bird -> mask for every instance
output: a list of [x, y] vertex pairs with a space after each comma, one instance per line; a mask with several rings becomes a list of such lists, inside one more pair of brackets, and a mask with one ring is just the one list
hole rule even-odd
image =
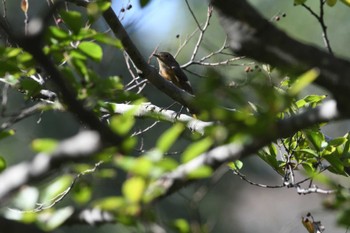
[[186, 75], [181, 68], [179, 64], [171, 54], [167, 52], [161, 52], [153, 54], [157, 59], [159, 66], [159, 74], [165, 79], [172, 82], [174, 84], [178, 87], [189, 93], [193, 95], [193, 90], [191, 85]]

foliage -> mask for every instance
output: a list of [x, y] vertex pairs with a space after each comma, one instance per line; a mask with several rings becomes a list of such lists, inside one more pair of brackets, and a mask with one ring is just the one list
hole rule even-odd
[[[255, 153], [283, 179], [283, 186], [298, 189], [308, 180], [313, 180], [324, 186], [335, 190], [335, 196], [324, 206], [339, 211], [339, 223], [349, 226], [349, 211], [350, 196], [347, 188], [338, 186], [337, 180], [325, 174], [325, 170], [336, 176], [348, 176], [350, 161], [350, 133], [338, 138], [329, 138], [320, 130], [328, 122], [320, 122], [290, 131], [289, 135], [282, 135], [280, 126], [283, 122], [305, 112], [315, 110], [325, 102], [327, 95], [304, 94], [320, 75], [320, 71], [316, 68], [299, 75], [288, 75], [271, 68], [268, 64], [252, 63], [246, 69], [247, 78], [245, 84], [238, 84], [227, 73], [225, 78], [213, 69], [219, 56], [209, 61], [208, 77], [201, 82], [194, 103], [199, 110], [198, 119], [190, 118], [195, 122], [210, 122], [203, 134], [188, 126], [188, 121], [181, 120], [184, 114], [166, 115], [173, 122], [167, 123], [162, 117], [162, 111], [155, 113], [151, 110], [142, 119], [137, 119], [141, 107], [149, 102], [141, 86], [145, 83], [141, 72], [129, 68], [132, 77], [129, 83], [120, 76], [102, 74], [98, 67], [105, 62], [105, 50], [112, 49], [123, 53], [123, 41], [94, 27], [111, 5], [108, 1], [98, 1], [88, 5], [80, 11], [60, 9], [55, 15], [57, 24], [47, 25], [42, 33], [44, 53], [63, 77], [65, 84], [82, 106], [91, 112], [117, 136], [123, 140], [119, 143], [103, 145], [102, 149], [80, 160], [73, 157], [56, 167], [54, 162], [51, 167], [57, 171], [39, 185], [35, 183], [20, 189], [10, 205], [21, 210], [14, 213], [9, 208], [2, 211], [3, 216], [27, 223], [34, 223], [46, 231], [57, 229], [75, 216], [77, 209], [90, 208], [108, 212], [114, 221], [124, 225], [138, 227], [145, 222], [157, 222], [155, 211], [150, 206], [160, 199], [169, 195], [169, 189], [175, 192], [180, 188], [169, 188], [168, 183], [181, 181], [192, 182], [212, 177], [218, 167], [223, 164], [234, 171], [240, 171], [244, 164], [243, 157]], [[62, 98], [61, 90], [54, 85], [46, 67], [42, 67], [35, 55], [19, 46], [4, 45], [0, 46], [0, 77], [3, 87], [21, 93], [24, 102], [29, 101], [34, 104], [45, 103], [37, 108], [35, 113], [62, 111], [70, 113], [72, 106]], [[59, 163], [54, 158], [64, 145], [59, 140], [46, 137], [33, 139], [31, 145], [33, 152]], [[234, 158], [220, 158], [225, 154], [217, 154], [215, 158], [210, 157], [218, 148], [230, 145], [239, 145], [243, 148], [256, 146], [257, 142], [261, 144], [248, 153]], [[143, 143], [143, 135], [147, 135], [147, 130], [139, 132], [141, 122], [148, 120], [155, 124], [163, 124], [164, 128], [146, 147]], [[12, 129], [14, 123], [27, 117], [26, 112], [21, 112], [5, 126], [1, 127], [0, 140], [4, 142], [18, 133]], [[191, 232], [191, 221], [178, 217], [163, 227], [180, 232]], [[107, 196], [95, 186], [100, 182], [109, 182], [116, 181], [113, 194]], [[0, 156], [0, 171], [4, 174], [8, 168], [6, 156]], [[235, 56], [228, 50], [226, 44], [220, 52], [231, 57], [223, 62], [230, 63]], [[307, 179], [299, 181], [294, 180], [295, 173], [302, 174]], [[123, 105], [113, 108], [111, 104], [124, 104], [132, 107], [123, 112]], [[45, 96], [46, 91], [53, 91], [57, 99]], [[294, 4], [301, 5], [309, 1], [294, 0]], [[76, 116], [85, 128], [84, 116]], [[140, 6], [145, 7], [151, 1], [140, 1]], [[338, 1], [327, 1], [327, 6], [334, 6]], [[237, 60], [242, 64], [248, 64], [249, 60]], [[207, 58], [203, 57], [199, 64], [203, 65]], [[198, 226], [205, 232], [205, 224]], [[2, 109], [7, 104], [3, 97]], [[121, 69], [125, 64], [116, 64]], [[349, 5], [349, 1], [341, 0], [345, 4]], [[197, 167], [196, 161], [203, 161]], [[154, 105], [160, 104], [152, 100]], [[232, 149], [231, 154], [237, 153]]]

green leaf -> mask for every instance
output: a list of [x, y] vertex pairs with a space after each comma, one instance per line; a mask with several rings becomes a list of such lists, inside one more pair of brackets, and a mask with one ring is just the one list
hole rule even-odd
[[299, 151], [309, 155], [312, 155], [310, 156], [314, 158], [317, 157], [315, 158], [319, 157], [319, 155], [317, 151], [310, 149], [304, 148], [306, 149], [300, 149]]
[[142, 197], [145, 190], [146, 184], [145, 180], [143, 178], [139, 177], [133, 177], [125, 181], [122, 187], [122, 192], [126, 199], [132, 203], [136, 203], [140, 201]]
[[19, 55], [21, 52], [22, 54], [22, 49], [18, 48], [6, 48], [6, 57], [9, 58], [15, 57]]
[[337, 0], [326, 0], [327, 5], [332, 7], [333, 6], [337, 3]]
[[125, 204], [125, 199], [122, 197], [117, 196], [115, 197], [109, 197], [99, 200], [94, 203], [94, 206], [99, 208], [100, 209], [108, 211], [115, 211], [124, 206]]
[[34, 151], [39, 152], [44, 152], [49, 153], [54, 151], [57, 147], [58, 143], [57, 141], [53, 139], [44, 138], [42, 139], [37, 139], [33, 140], [31, 146]]
[[52, 37], [57, 39], [60, 40], [64, 40], [69, 38], [70, 37], [68, 33], [62, 29], [57, 27], [51, 26], [49, 27], [49, 31]]
[[109, 1], [96, 1], [94, 2], [90, 2], [87, 7], [87, 11], [90, 24], [91, 23], [92, 23], [99, 18], [100, 14], [106, 10], [111, 6], [111, 2]]
[[350, 6], [350, 0], [341, 0], [342, 2], [348, 6]]
[[348, 133], [344, 135], [344, 138], [348, 139], [347, 140], [344, 145], [342, 156], [345, 156], [349, 153], [350, 149], [350, 134]]
[[207, 166], [202, 166], [188, 173], [187, 178], [192, 179], [199, 179], [206, 178], [211, 176], [213, 171], [211, 167]]
[[312, 129], [308, 130], [304, 130], [306, 137], [311, 144], [311, 147], [314, 147], [312, 148], [318, 151], [321, 151], [322, 149], [326, 144], [325, 139], [323, 134], [315, 129]]
[[314, 107], [316, 105], [322, 102], [322, 100], [326, 98], [326, 95], [309, 95], [297, 101], [296, 104], [298, 108], [309, 107], [310, 105]]
[[107, 34], [98, 33], [92, 37], [99, 42], [109, 45], [113, 46], [120, 49], [123, 48], [122, 44], [120, 40], [112, 37]]
[[92, 59], [96, 61], [101, 61], [103, 55], [102, 48], [97, 44], [93, 42], [83, 41], [78, 45], [78, 49]]
[[156, 165], [162, 169], [164, 171], [170, 171], [176, 168], [177, 166], [178, 168], [179, 163], [174, 159], [167, 157], [163, 159], [156, 163]]
[[81, 182], [77, 182], [74, 186], [72, 196], [74, 200], [78, 203], [82, 204], [86, 203], [91, 199], [92, 195], [92, 189], [91, 185], [87, 182], [79, 181]]
[[77, 35], [83, 26], [83, 22], [81, 13], [76, 11], [61, 11], [60, 14], [64, 22], [72, 31], [75, 35]]
[[191, 160], [207, 150], [208, 150], [213, 143], [212, 139], [208, 137], [196, 142], [192, 143], [191, 145], [187, 147], [183, 154], [181, 158], [181, 162], [184, 163], [185, 163]]
[[5, 170], [7, 166], [6, 159], [5, 161], [4, 157], [0, 156], [0, 173], [4, 170]]
[[115, 169], [111, 169], [105, 168], [103, 169], [99, 169], [96, 175], [100, 178], [107, 179], [111, 178], [115, 178], [117, 174], [117, 173]]
[[332, 154], [330, 154], [323, 157], [330, 163], [331, 167], [328, 168], [329, 171], [336, 174], [347, 176], [346, 172], [344, 170], [344, 166], [342, 161], [336, 156]]
[[308, 174], [311, 176], [313, 176], [315, 172], [315, 168], [312, 163], [306, 162], [302, 162], [301, 164], [304, 169], [307, 173]]
[[42, 196], [41, 201], [45, 203], [49, 203], [53, 202], [55, 198], [56, 198], [70, 187], [72, 183], [73, 179], [74, 178], [70, 175], [64, 175], [60, 177], [59, 177], [53, 181], [51, 181], [42, 193]]
[[15, 131], [11, 129], [12, 130], [8, 130], [0, 131], [0, 140], [1, 140], [8, 137], [13, 136], [15, 133]]
[[[86, 62], [83, 60], [87, 57], [81, 57], [82, 59], [76, 59], [76, 57], [75, 57], [72, 59], [72, 63], [75, 69], [80, 75], [86, 79], [88, 78], [89, 74], [88, 67], [87, 69]], [[78, 53], [73, 51], [69, 54], [75, 56], [78, 54]], [[68, 79], [70, 80], [72, 84], [76, 84], [75, 80]]]
[[188, 220], [182, 219], [176, 219], [172, 224], [172, 226], [177, 232], [182, 233], [189, 233], [190, 231], [190, 226], [188, 222], [186, 221]]
[[114, 161], [116, 165], [124, 170], [129, 172], [130, 171], [135, 167], [136, 162], [136, 158], [128, 156], [116, 156], [114, 159]]
[[348, 139], [344, 137], [338, 137], [340, 138], [335, 138], [328, 142], [329, 145], [336, 147], [340, 146], [344, 144], [348, 141]]
[[279, 163], [277, 159], [277, 150], [274, 144], [270, 144], [269, 146], [265, 147], [261, 150], [258, 152], [258, 156], [262, 159], [273, 168], [277, 170], [279, 169]]
[[235, 170], [240, 170], [243, 166], [243, 162], [239, 160], [237, 160], [233, 162], [229, 162], [228, 165], [230, 169]]
[[137, 175], [139, 175], [143, 177], [145, 177], [149, 176], [149, 175], [153, 169], [153, 162], [149, 159], [145, 157], [141, 157], [137, 159], [136, 158], [136, 162], [134, 165], [133, 169], [131, 169], [131, 172]]
[[110, 125], [113, 131], [122, 136], [126, 135], [131, 130], [135, 123], [135, 119], [133, 116], [134, 111], [136, 111], [137, 110], [133, 109], [129, 111], [123, 114], [124, 115], [113, 116], [110, 121]]
[[179, 124], [180, 123], [173, 125], [173, 126], [162, 134], [158, 140], [156, 146], [160, 151], [164, 153], [167, 152], [177, 139], [183, 131], [185, 128], [183, 124]]
[[289, 94], [292, 96], [294, 96], [296, 95], [302, 90], [316, 79], [319, 75], [320, 71], [316, 69], [312, 69], [308, 71], [300, 76], [296, 78], [295, 82], [294, 82], [289, 90]]

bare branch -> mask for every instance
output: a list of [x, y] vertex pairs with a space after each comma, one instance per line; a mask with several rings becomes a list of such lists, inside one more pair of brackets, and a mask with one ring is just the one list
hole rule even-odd
[[297, 186], [297, 190], [298, 194], [304, 194], [304, 195], [313, 193], [324, 194], [332, 194], [336, 192], [336, 190], [326, 190], [318, 188], [316, 185], [313, 185], [313, 187], [305, 189], [298, 187]]
[[324, 9], [325, 1], [321, 0], [320, 1], [320, 12], [318, 16], [309, 6], [307, 6], [304, 2], [302, 5], [305, 9], [309, 11], [311, 15], [312, 15], [317, 19], [320, 24], [322, 31], [322, 35], [325, 46], [329, 52], [330, 54], [334, 55], [332, 50], [328, 36], [327, 29], [327, 27], [324, 20]]
[[210, 4], [208, 7], [206, 23], [205, 21], [203, 28], [202, 28], [199, 26], [200, 33], [198, 39], [191, 56], [190, 61], [193, 61], [195, 57], [198, 52], [199, 47], [203, 39], [205, 31], [206, 31], [209, 25], [210, 19], [212, 15], [213, 8]]
[[192, 8], [190, 6], [188, 2], [188, 0], [185, 0], [185, 2], [187, 6], [187, 7], [196, 23], [199, 30], [202, 30], [201, 26], [194, 13], [192, 10]]
[[8, 128], [12, 126], [12, 125], [25, 118], [33, 115], [40, 112], [46, 106], [48, 106], [48, 104], [44, 102], [40, 102], [40, 103], [34, 105], [30, 107], [24, 109], [19, 112], [20, 113], [13, 114], [13, 117], [7, 121], [1, 124], [0, 129], [0, 131]]

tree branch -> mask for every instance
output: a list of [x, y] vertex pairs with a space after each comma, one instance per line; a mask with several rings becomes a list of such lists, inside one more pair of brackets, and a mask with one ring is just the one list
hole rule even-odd
[[5, 171], [0, 174], [0, 183], [2, 184], [0, 187], [0, 201], [1, 205], [4, 205], [5, 200], [22, 186], [31, 182], [42, 180], [54, 171], [64, 164], [74, 161], [83, 160], [95, 154], [103, 148], [103, 142], [97, 132], [93, 131], [83, 131], [75, 136], [66, 140], [62, 141], [52, 153], [40, 153], [31, 161], [23, 162], [7, 168]]
[[[194, 104], [194, 96], [179, 88], [172, 83], [166, 80], [159, 75], [157, 70], [149, 65], [143, 57], [131, 39], [111, 7], [102, 13], [104, 18], [116, 37], [122, 42], [123, 48], [133, 62], [136, 67], [138, 73], [141, 77], [146, 79], [162, 92], [163, 92], [171, 98], [177, 102], [185, 106], [189, 109], [194, 113], [198, 113], [198, 110]], [[66, 0], [66, 1], [74, 3], [80, 6], [86, 7], [90, 2], [86, 0]]]
[[[155, 119], [160, 120], [171, 122], [181, 122], [186, 124], [187, 128], [191, 130], [192, 132], [196, 132], [203, 135], [206, 127], [210, 126], [214, 124], [213, 122], [206, 122], [196, 119], [185, 114], [179, 114], [172, 110], [166, 110], [159, 107], [150, 103], [145, 103], [141, 105], [120, 104], [112, 103], [108, 103], [108, 108], [113, 110], [112, 113], [123, 114], [129, 111], [134, 110], [133, 115], [136, 117], [150, 117]], [[111, 113], [111, 111], [107, 112]]]
[[123, 138], [117, 135], [105, 124], [103, 124], [93, 112], [85, 108], [83, 103], [77, 99], [75, 91], [63, 76], [48, 56], [44, 54], [42, 47], [42, 41], [45, 28], [45, 19], [49, 17], [58, 6], [57, 2], [44, 17], [32, 19], [28, 26], [28, 35], [24, 36], [15, 36], [9, 27], [0, 19], [0, 28], [4, 30], [12, 41], [13, 41], [25, 50], [29, 52], [33, 57], [41, 66], [46, 72], [50, 78], [48, 81], [53, 83], [55, 87], [58, 90], [59, 98], [63, 103], [67, 105], [68, 110], [73, 113], [76, 117], [87, 125], [92, 129], [100, 133], [106, 144], [112, 144], [116, 145], [122, 142]]
[[214, 170], [224, 163], [237, 160], [255, 153], [264, 147], [280, 138], [291, 136], [300, 130], [321, 123], [327, 122], [332, 120], [339, 119], [339, 114], [337, 110], [335, 101], [331, 100], [317, 107], [304, 112], [279, 121], [271, 129], [263, 138], [257, 137], [250, 140], [245, 144], [237, 143], [232, 143], [220, 146], [200, 155], [188, 162], [179, 166], [177, 169], [164, 175], [152, 185], [150, 187], [148, 191], [150, 193], [154, 192], [160, 188], [165, 191], [157, 198], [160, 199], [169, 195], [184, 186], [192, 182], [188, 177], [190, 173], [203, 166], [209, 166]]
[[293, 39], [265, 19], [245, 0], [211, 0], [219, 16], [222, 25], [228, 36], [228, 43], [230, 48], [236, 53], [240, 55], [249, 57], [259, 61], [273, 65], [284, 71], [294, 75], [299, 75], [313, 68], [319, 68], [320, 74], [315, 82], [319, 85], [329, 90], [334, 96], [338, 102], [338, 108], [349, 117], [350, 113], [350, 107], [348, 103], [348, 94], [350, 90], [350, 79], [347, 77], [350, 72], [350, 62], [343, 59], [334, 57], [330, 54], [310, 45], [304, 44]]

